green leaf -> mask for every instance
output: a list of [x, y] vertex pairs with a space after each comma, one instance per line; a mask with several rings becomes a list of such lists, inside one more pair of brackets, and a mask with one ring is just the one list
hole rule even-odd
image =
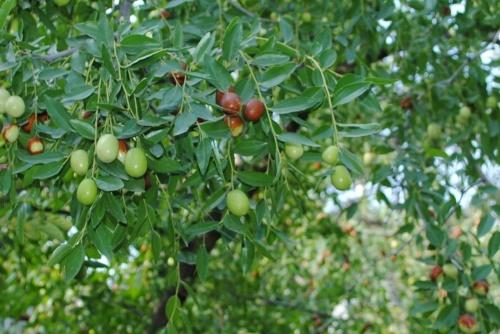
[[143, 114], [143, 118], [137, 122], [138, 125], [148, 127], [155, 127], [163, 125], [169, 123], [169, 120], [166, 119], [158, 116], [154, 114], [149, 113], [144, 115]]
[[277, 139], [283, 142], [294, 144], [300, 144], [313, 147], [318, 147], [320, 146], [310, 139], [304, 136], [297, 133], [293, 133], [291, 132], [289, 133], [285, 133], [277, 135]]
[[17, 66], [17, 62], [6, 62], [4, 63], [0, 63], [0, 72], [2, 72], [15, 67]]
[[280, 84], [284, 81], [295, 71], [296, 67], [295, 63], [290, 63], [277, 66], [273, 67], [269, 69], [264, 73], [260, 79], [260, 83], [263, 88], [267, 89], [271, 88]]
[[121, 222], [126, 223], [127, 219], [123, 210], [123, 206], [121, 202], [111, 193], [104, 193], [103, 197], [106, 204], [106, 208], [109, 213], [117, 220]]
[[37, 127], [37, 131], [42, 134], [46, 134], [52, 138], [54, 139], [58, 139], [62, 137], [66, 132], [65, 130], [60, 128], [50, 127], [44, 124], [38, 122]]
[[314, 107], [318, 105], [322, 102], [324, 98], [324, 94], [322, 88], [312, 87], [305, 90], [301, 96], [292, 98], [285, 100], [279, 102], [270, 109], [274, 112], [280, 114], [287, 114], [302, 111]]
[[196, 269], [198, 274], [203, 281], [206, 278], [208, 270], [208, 263], [209, 257], [205, 247], [201, 246], [198, 249], [197, 253], [196, 262]]
[[431, 157], [435, 157], [448, 158], [448, 155], [443, 149], [439, 148], [431, 147], [425, 149], [425, 157], [427, 158]]
[[8, 17], [10, 12], [16, 7], [17, 1], [18, 0], [6, 0], [2, 5], [0, 8], [0, 30], [2, 30], [6, 22], [8, 21], [7, 18]]
[[66, 158], [66, 155], [60, 152], [46, 152], [36, 155], [31, 155], [24, 151], [19, 150], [16, 154], [18, 159], [33, 165], [38, 164], [45, 164], [55, 162], [62, 160]]
[[168, 9], [176, 7], [182, 5], [182, 4], [191, 2], [194, 0], [171, 0], [173, 1], [168, 1], [168, 2], [165, 8]]
[[107, 16], [102, 13], [101, 12], [97, 26], [98, 31], [97, 32], [98, 40], [100, 43], [104, 43], [106, 45], [112, 45], [114, 42], [113, 32], [108, 21]]
[[172, 43], [175, 48], [179, 48], [179, 49], [183, 46], [184, 38], [183, 26], [181, 20], [177, 20], [175, 24], [175, 27], [174, 32], [172, 35]]
[[148, 162], [148, 166], [154, 171], [158, 173], [168, 174], [171, 173], [178, 173], [183, 171], [183, 169], [180, 163], [179, 162], [174, 160], [167, 157], [163, 157], [160, 159], [149, 159]]
[[458, 305], [447, 305], [440, 311], [437, 317], [436, 321], [433, 326], [434, 329], [448, 328], [455, 325], [457, 322], [459, 315], [459, 310]]
[[254, 245], [246, 240], [245, 239], [245, 244], [242, 250], [241, 256], [243, 261], [242, 266], [243, 271], [244, 273], [248, 273], [251, 269], [255, 259], [255, 249]]
[[250, 78], [243, 78], [235, 85], [235, 89], [238, 94], [239, 94], [242, 101], [247, 101], [253, 97], [255, 96], [256, 87], [255, 86], [255, 82]]
[[12, 173], [11, 169], [8, 169], [0, 173], [0, 197], [8, 193], [12, 184]]
[[242, 182], [252, 186], [261, 187], [270, 186], [273, 182], [274, 178], [275, 177], [264, 173], [252, 171], [242, 171], [238, 173], [238, 177]]
[[166, 304], [165, 310], [167, 318], [170, 321], [175, 323], [176, 315], [177, 313], [178, 315], [177, 309], [181, 307], [181, 302], [177, 295], [174, 295], [169, 298]]
[[243, 139], [238, 139], [235, 144], [233, 148], [235, 153], [240, 155], [247, 156], [255, 156], [260, 154], [264, 154], [268, 152], [267, 147], [269, 143], [255, 139], [249, 139], [245, 138]]
[[153, 255], [155, 260], [158, 261], [160, 258], [160, 256], [162, 248], [162, 244], [160, 235], [155, 230], [151, 230], [151, 242]]
[[372, 94], [370, 93], [364, 95], [359, 102], [362, 107], [370, 111], [375, 112], [382, 112], [378, 99]]
[[279, 24], [280, 30], [283, 36], [284, 41], [287, 43], [293, 40], [293, 28], [291, 24], [283, 17], [280, 17]]
[[340, 159], [342, 163], [343, 164], [351, 171], [356, 175], [360, 176], [363, 175], [363, 166], [362, 162], [358, 156], [352, 153], [348, 150], [344, 148], [341, 148], [340, 155]]
[[113, 255], [113, 250], [112, 239], [113, 235], [109, 228], [104, 225], [105, 224], [101, 224], [95, 229], [89, 229], [88, 235], [90, 239], [99, 252], [103, 255], [111, 262]]
[[333, 106], [337, 106], [349, 103], [361, 95], [369, 89], [371, 84], [367, 82], [357, 82], [346, 85], [342, 85], [342, 81], [341, 79], [335, 88], [333, 102]]
[[215, 39], [215, 35], [214, 35], [209, 32], [207, 32], [201, 39], [194, 51], [193, 55], [193, 59], [198, 63], [203, 63], [204, 61], [205, 55], [210, 55], [212, 49], [214, 44]]
[[196, 115], [192, 112], [186, 111], [184, 111], [176, 117], [174, 125], [173, 136], [177, 136], [184, 133], [188, 131], [191, 126], [195, 123], [197, 119]]
[[80, 243], [71, 249], [64, 259], [63, 264], [64, 280], [68, 281], [72, 280], [79, 272], [83, 264], [85, 256], [84, 246]]
[[56, 175], [59, 174], [63, 167], [65, 163], [65, 161], [57, 161], [55, 162], [54, 162], [42, 165], [37, 165], [32, 169], [33, 171], [32, 177], [35, 179], [42, 180], [47, 179]]
[[495, 218], [490, 214], [485, 214], [487, 215], [483, 216], [481, 220], [477, 229], [477, 237], [479, 238], [487, 234], [495, 224]]
[[343, 129], [338, 133], [343, 137], [352, 138], [357, 137], [368, 136], [380, 132], [380, 126], [378, 123], [358, 124], [340, 124], [339, 122], [338, 126]]
[[218, 222], [203, 222], [205, 221], [190, 225], [186, 228], [185, 227], [184, 233], [192, 238], [198, 236], [203, 235], [218, 228], [219, 224]]
[[68, 73], [66, 70], [57, 68], [45, 68], [39, 72], [38, 78], [41, 80], [50, 81], [65, 75]]
[[222, 186], [220, 188], [208, 197], [205, 201], [202, 208], [201, 207], [201, 212], [208, 212], [212, 210], [217, 206], [224, 200], [225, 196], [225, 190]]
[[161, 90], [162, 95], [160, 104], [157, 109], [159, 111], [169, 110], [173, 110], [177, 109], [180, 104], [182, 100], [183, 95], [182, 88], [176, 85], [174, 87]]
[[60, 262], [68, 255], [72, 248], [68, 243], [62, 243], [54, 250], [48, 260], [47, 265], [49, 266], [53, 266], [58, 263]]
[[289, 62], [291, 58], [287, 55], [280, 54], [274, 53], [264, 53], [266, 54], [261, 54], [255, 57], [252, 62], [254, 65], [263, 67], [268, 66], [281, 65]]
[[491, 259], [495, 255], [498, 250], [500, 246], [500, 233], [499, 231], [495, 231], [491, 237], [488, 244], [488, 255]]
[[223, 139], [228, 138], [231, 136], [229, 130], [227, 126], [223, 121], [219, 120], [218, 121], [210, 122], [205, 122], [200, 125], [201, 130], [210, 138], [215, 139]]
[[242, 26], [240, 22], [239, 17], [234, 17], [228, 26], [225, 32], [223, 40], [222, 54], [224, 58], [229, 61], [233, 59], [237, 54], [239, 50], [242, 38]]
[[417, 303], [411, 308], [410, 313], [410, 314], [414, 316], [420, 313], [427, 313], [432, 312], [438, 309], [439, 305], [438, 303], [434, 302], [427, 302], [425, 303]]
[[90, 215], [91, 223], [92, 227], [96, 228], [101, 221], [104, 217], [106, 212], [105, 203], [103, 199], [98, 197], [94, 205], [91, 216]]
[[445, 238], [445, 234], [444, 233], [439, 227], [432, 224], [426, 224], [426, 234], [427, 238], [431, 243], [432, 245], [436, 247], [440, 247], [442, 244]]
[[417, 281], [414, 285], [416, 289], [421, 290], [434, 290], [436, 287], [435, 283], [431, 281], [425, 280], [427, 281]]
[[94, 140], [95, 138], [95, 132], [94, 127], [90, 124], [84, 121], [76, 119], [73, 119], [69, 121], [75, 131], [83, 137], [90, 140]]
[[87, 85], [81, 85], [77, 86], [71, 87], [71, 89], [66, 93], [64, 97], [61, 101], [64, 103], [71, 103], [82, 100], [88, 97], [92, 94], [94, 93], [95, 89], [94, 87]]
[[99, 41], [103, 42], [99, 37], [99, 29], [97, 25], [97, 22], [84, 22], [82, 23], [77, 23], [74, 27], [74, 28], [82, 33], [91, 37], [97, 41]]
[[116, 160], [111, 163], [104, 163], [98, 160], [97, 162], [98, 164], [99, 169], [110, 175], [115, 176], [123, 180], [127, 180], [130, 178], [129, 177], [124, 168], [124, 166], [120, 161]]
[[178, 332], [175, 326], [174, 322], [169, 321], [167, 325], [166, 324], [166, 329], [164, 333], [161, 334], [178, 334]]
[[124, 185], [123, 181], [119, 178], [114, 176], [99, 176], [96, 180], [96, 184], [99, 189], [110, 192], [111, 191], [116, 191], [121, 189], [125, 186]]
[[56, 126], [64, 130], [72, 132], [73, 128], [71, 127], [70, 122], [71, 117], [63, 105], [59, 102], [46, 95], [42, 99], [43, 103], [47, 109], [47, 111], [51, 118], [51, 121], [55, 123]]
[[204, 175], [208, 167], [212, 151], [211, 140], [207, 138], [203, 138], [200, 142], [196, 148], [195, 153], [199, 169], [201, 174]]
[[136, 136], [137, 135], [143, 130], [143, 128], [137, 124], [137, 122], [133, 119], [129, 119], [123, 126], [116, 128], [115, 129], [115, 133], [116, 137], [120, 139], [124, 139]]
[[107, 47], [103, 44], [101, 48], [101, 56], [103, 61], [103, 65], [113, 78], [117, 79], [117, 73], [114, 67], [110, 52], [109, 53], [108, 47]]
[[485, 265], [484, 265], [474, 268], [472, 272], [472, 279], [475, 280], [483, 280], [487, 278], [493, 269], [491, 265], [487, 264]]
[[373, 173], [373, 177], [372, 179], [373, 183], [379, 183], [384, 180], [389, 176], [393, 174], [393, 171], [391, 167], [384, 165], [379, 168]]
[[488, 303], [485, 303], [483, 307], [489, 319], [493, 322], [498, 325], [500, 325], [500, 311], [498, 307], [496, 305]]
[[332, 66], [335, 62], [337, 58], [337, 54], [334, 49], [326, 49], [320, 53], [318, 57], [320, 66], [325, 69], [326, 69]]
[[151, 77], [145, 77], [136, 85], [131, 95], [135, 95], [139, 96], [147, 87], [151, 80]]
[[221, 91], [227, 91], [232, 84], [233, 80], [229, 72], [217, 61], [214, 58], [206, 56], [206, 69], [211, 78], [211, 83], [215, 86]]
[[[20, 165], [18, 163], [17, 167], [12, 170], [12, 174], [17, 174], [22, 173], [29, 169], [34, 165], [30, 163], [25, 163]], [[10, 171], [10, 170], [9, 168], [6, 172], [5, 170], [4, 177], [4, 181], [8, 181], [6, 180], [5, 179], [7, 176], [8, 171]], [[9, 176], [8, 182], [10, 182], [11, 178]], [[10, 183], [7, 185], [10, 186]]]
[[139, 54], [135, 55], [131, 60], [132, 61], [123, 67], [125, 68], [139, 68], [144, 67], [147, 65], [154, 63], [166, 55], [168, 51], [165, 49], [161, 49], [157, 50], [148, 50], [144, 51]]
[[132, 54], [141, 53], [145, 51], [155, 49], [159, 49], [161, 46], [158, 41], [144, 35], [128, 35], [121, 40], [120, 46], [126, 53]]
[[244, 234], [246, 233], [246, 229], [244, 224], [242, 224], [240, 220], [235, 216], [231, 214], [227, 214], [224, 219], [223, 221], [223, 225], [228, 229], [239, 234]]

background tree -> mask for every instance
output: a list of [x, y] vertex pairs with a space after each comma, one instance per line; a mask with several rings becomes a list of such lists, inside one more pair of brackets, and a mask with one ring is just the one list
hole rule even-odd
[[3, 126], [0, 153], [1, 292], [0, 327], [3, 332], [51, 333], [164, 332], [170, 333], [363, 332], [400, 333], [456, 332], [493, 332], [499, 328], [498, 290], [499, 134], [498, 76], [500, 5], [497, 1], [267, 1], [263, 0], [85, 1], [4, 1], [0, 6], [0, 115]]

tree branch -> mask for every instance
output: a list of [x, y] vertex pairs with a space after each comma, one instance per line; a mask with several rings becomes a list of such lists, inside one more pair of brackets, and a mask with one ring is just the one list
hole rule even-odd
[[64, 58], [70, 56], [75, 53], [78, 49], [73, 47], [66, 50], [43, 56], [44, 55], [37, 55], [38, 58], [47, 62], [53, 62], [61, 58]]
[[[165, 310], [168, 299], [176, 294], [176, 287], [166, 290], [156, 308], [152, 318], [152, 322], [149, 333], [155, 333], [166, 325], [168, 321]], [[198, 238], [190, 242], [183, 250], [193, 252], [199, 247], [204, 244], [208, 253], [215, 247], [216, 243], [221, 236], [220, 232], [214, 231], [208, 233], [202, 238]], [[180, 265], [180, 281], [193, 281], [196, 275], [196, 265], [189, 264], [181, 262]], [[178, 297], [182, 303], [188, 298], [188, 292], [182, 285], [179, 289]], [[220, 215], [219, 220], [223, 217]]]

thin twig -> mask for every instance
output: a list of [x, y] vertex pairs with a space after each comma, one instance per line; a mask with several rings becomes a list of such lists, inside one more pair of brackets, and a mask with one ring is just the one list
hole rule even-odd
[[484, 48], [473, 54], [470, 58], [466, 58], [463, 62], [452, 74], [449, 78], [437, 82], [433, 84], [436, 85], [447, 85], [452, 83], [462, 72], [466, 65], [467, 65], [471, 62], [476, 58], [489, 49], [490, 49], [491, 45], [491, 44], [495, 43], [498, 37], [499, 33], [498, 30], [494, 35], [492, 39]]
[[119, 10], [120, 14], [120, 18], [121, 18], [126, 22], [130, 22], [131, 10], [132, 4], [130, 0], [124, 0], [121, 5]]
[[251, 17], [255, 17], [255, 14], [254, 14], [247, 10], [236, 0], [230, 0], [229, 3], [230, 4], [238, 10], [246, 15]]

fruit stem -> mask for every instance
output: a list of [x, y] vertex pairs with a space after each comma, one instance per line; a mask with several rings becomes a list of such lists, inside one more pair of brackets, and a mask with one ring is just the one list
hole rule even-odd
[[130, 113], [137, 119], [139, 119], [139, 117], [137, 113], [137, 111], [135, 115], [131, 108], [130, 104], [129, 95], [123, 83], [122, 75], [121, 70], [122, 67], [121, 66], [120, 61], [118, 56], [116, 47], [116, 43], [115, 42], [113, 43], [114, 53], [115, 57], [118, 64], [118, 72], [119, 80], [121, 84], [123, 91], [124, 91], [127, 103], [127, 106]]
[[223, 33], [223, 31], [224, 25], [222, 13], [223, 11], [222, 1], [221, 0], [217, 0], [218, 5], [219, 9], [219, 28], [217, 32], [221, 32], [222, 35]]
[[234, 190], [234, 169], [233, 162], [234, 154], [231, 153], [231, 140], [228, 140], [228, 144], [227, 149], [228, 151], [229, 161], [231, 172], [231, 189]]
[[333, 106], [331, 101], [331, 97], [323, 70], [319, 64], [313, 57], [306, 55], [306, 58], [312, 62], [315, 67], [319, 70], [322, 80], [323, 84], [323, 88], [325, 92], [327, 99], [331, 116], [333, 128], [334, 131], [333, 136], [334, 144], [338, 144], [338, 134], [336, 120], [335, 118]]
[[[94, 150], [96, 149], [98, 133], [98, 129], [99, 111], [99, 107], [101, 87], [102, 80], [101, 77], [99, 79], [97, 95], [97, 104], [95, 116], [94, 129]], [[96, 153], [95, 151], [93, 157], [92, 169], [92, 173], [91, 174], [93, 178], [95, 176], [96, 162]]]
[[38, 133], [38, 129], [37, 125], [38, 119], [38, 112], [37, 114], [38, 106], [38, 97], [37, 90], [38, 82], [39, 84], [38, 78], [35, 74], [34, 67], [32, 63], [31, 66], [34, 83], [33, 88], [34, 97], [33, 100], [33, 110], [35, 110], [34, 114], [35, 116], [34, 124], [35, 130], [35, 135], [39, 134]]

